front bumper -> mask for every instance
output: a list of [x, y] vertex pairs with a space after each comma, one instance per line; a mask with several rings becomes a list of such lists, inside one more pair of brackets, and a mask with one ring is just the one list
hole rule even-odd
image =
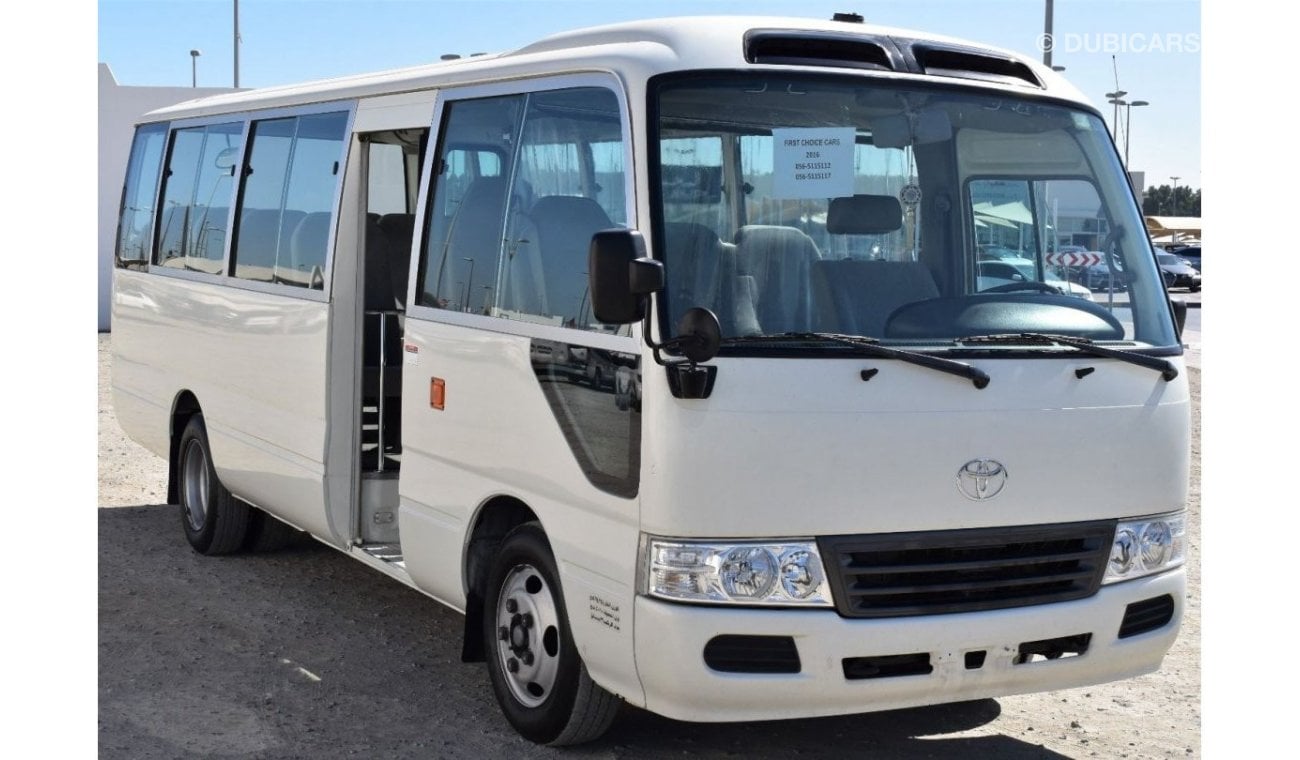
[[[1154, 672], [1177, 636], [1185, 599], [1185, 572], [1180, 568], [1164, 574], [1104, 587], [1092, 597], [1070, 602], [987, 612], [871, 620], [844, 619], [832, 610], [733, 609], [675, 604], [638, 596], [635, 607], [637, 665], [649, 710], [679, 720], [702, 722], [782, 719], [868, 712], [1083, 686]], [[702, 654], [708, 641], [719, 635], [786, 636], [793, 638], [802, 667], [794, 674], [723, 673], [708, 668]], [[846, 678], [844, 659], [928, 653], [932, 673], [852, 680]], [[1167, 594], [1175, 600], [1171, 621], [1155, 630], [1119, 640], [1118, 633], [1128, 605]], [[1092, 637], [1086, 653], [1077, 656], [1015, 665], [1022, 643], [1088, 634]], [[969, 653], [982, 653], [979, 666], [972, 668]]]

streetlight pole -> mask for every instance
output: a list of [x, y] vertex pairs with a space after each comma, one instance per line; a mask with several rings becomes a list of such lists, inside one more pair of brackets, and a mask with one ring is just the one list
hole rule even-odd
[[1178, 216], [1178, 208], [1179, 210], [1177, 192], [1178, 181], [1181, 177], [1175, 176], [1170, 177], [1173, 182], [1173, 190], [1171, 194], [1171, 200], [1173, 207], [1173, 212], [1170, 216]]
[[1043, 64], [1049, 68], [1054, 68], [1052, 64], [1053, 30], [1054, 0], [1045, 0], [1045, 24], [1043, 40]]
[[240, 88], [239, 77], [239, 55], [240, 45], [239, 22], [239, 4], [238, 0], [233, 0], [233, 84], [234, 88]]
[[1125, 91], [1117, 89], [1115, 92], [1109, 92], [1105, 94], [1109, 102], [1114, 106], [1112, 122], [1112, 139], [1118, 140], [1118, 107], [1123, 104], [1122, 96], [1129, 94]]
[[1150, 105], [1148, 101], [1138, 100], [1126, 102], [1125, 151], [1125, 158], [1124, 162], [1126, 171], [1129, 167], [1129, 149], [1131, 137], [1131, 108]]
[[192, 61], [192, 88], [197, 88], [197, 58], [202, 54], [200, 50], [196, 49], [191, 49], [190, 54]]

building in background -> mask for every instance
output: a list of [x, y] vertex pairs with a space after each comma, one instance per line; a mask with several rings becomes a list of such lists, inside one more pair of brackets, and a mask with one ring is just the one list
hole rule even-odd
[[98, 236], [98, 330], [102, 332], [110, 330], [110, 305], [115, 234], [123, 181], [136, 121], [144, 114], [155, 109], [203, 96], [234, 91], [230, 88], [218, 88], [121, 86], [117, 82], [108, 65], [101, 62], [98, 66], [99, 139]]

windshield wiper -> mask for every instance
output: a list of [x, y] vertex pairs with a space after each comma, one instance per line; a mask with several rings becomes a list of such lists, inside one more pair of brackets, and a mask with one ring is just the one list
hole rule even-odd
[[894, 359], [966, 378], [972, 381], [976, 388], [983, 389], [989, 384], [990, 378], [987, 373], [967, 363], [879, 345], [879, 340], [871, 337], [821, 332], [787, 332], [774, 334], [730, 337], [722, 341], [723, 346], [768, 342], [830, 342], [854, 347], [860, 354], [874, 358]]
[[1160, 358], [1147, 356], [1139, 353], [1099, 345], [1088, 339], [1070, 336], [1041, 333], [1028, 332], [970, 336], [957, 339], [956, 343], [977, 343], [1010, 345], [1019, 344], [1044, 345], [1057, 344], [1073, 347], [1093, 356], [1117, 359], [1158, 371], [1166, 382], [1172, 381], [1179, 373], [1173, 363]]

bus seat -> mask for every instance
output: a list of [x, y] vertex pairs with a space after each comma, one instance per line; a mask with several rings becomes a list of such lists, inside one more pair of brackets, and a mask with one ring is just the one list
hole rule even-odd
[[587, 280], [588, 255], [592, 236], [599, 231], [616, 227], [604, 210], [596, 201], [589, 198], [573, 196], [545, 196], [538, 199], [526, 216], [535, 228], [545, 291], [551, 314], [564, 316], [566, 322], [576, 324], [584, 317], [578, 312], [585, 311]]
[[[436, 294], [449, 302], [459, 304], [468, 295], [469, 304], [461, 304], [460, 308], [465, 309], [475, 302], [475, 295], [469, 292], [474, 283], [468, 279], [471, 273], [480, 279], [480, 284], [492, 284], [495, 279], [497, 262], [502, 247], [507, 186], [504, 177], [478, 177], [467, 188], [449, 223], [445, 245], [446, 257], [441, 263], [441, 275], [436, 284]], [[462, 290], [457, 293], [457, 282]]]
[[810, 287], [810, 265], [822, 257], [814, 241], [801, 231], [790, 226], [747, 225], [736, 232], [738, 272], [753, 278], [755, 285], [755, 313], [762, 332], [771, 333], [810, 330], [813, 323]]
[[908, 261], [872, 261], [844, 259], [818, 261], [813, 264], [813, 281], [817, 304], [816, 330], [879, 337], [883, 335], [885, 323], [894, 310], [906, 304], [938, 297], [939, 291], [931, 274], [923, 263]]
[[715, 232], [704, 224], [681, 222], [664, 224], [664, 239], [660, 254], [664, 264], [666, 284], [674, 308], [669, 321], [673, 325], [687, 309], [698, 306], [711, 310], [722, 319], [725, 313], [720, 302], [722, 269], [722, 242]]
[[398, 310], [404, 310], [409, 278], [410, 256], [413, 237], [414, 215], [403, 213], [384, 214], [377, 221], [385, 242], [385, 252], [388, 259], [388, 266], [394, 298]]
[[393, 291], [393, 276], [390, 270], [389, 243], [380, 226], [379, 220], [368, 215], [366, 220], [365, 243], [363, 305], [364, 311], [392, 311], [397, 303]]
[[827, 214], [826, 229], [829, 234], [848, 235], [878, 235], [891, 233], [902, 228], [902, 209], [899, 200], [893, 196], [860, 194], [849, 197], [834, 198], [830, 202]]
[[665, 223], [665, 239], [661, 255], [664, 260], [667, 285], [674, 308], [670, 324], [674, 325], [687, 309], [698, 306], [709, 309], [718, 319], [724, 335], [753, 334], [760, 332], [754, 311], [755, 285], [752, 277], [738, 278], [735, 245], [723, 242], [712, 228], [698, 223]]
[[506, 250], [499, 296], [500, 305], [506, 309], [529, 314], [544, 315], [550, 314], [545, 286], [536, 226], [526, 213], [512, 213], [506, 236]]

